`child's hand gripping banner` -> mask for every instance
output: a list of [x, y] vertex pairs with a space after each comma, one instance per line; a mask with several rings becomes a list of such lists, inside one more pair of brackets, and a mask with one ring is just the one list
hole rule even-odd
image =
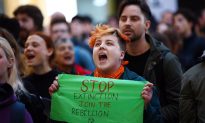
[[144, 102], [141, 96], [141, 93], [146, 82], [147, 81], [136, 81], [122, 80], [103, 78], [99, 78], [88, 76], [71, 75], [67, 74], [62, 74], [58, 76], [59, 88], [57, 92], [52, 95], [51, 114], [51, 120], [62, 121], [72, 123], [143, 123], [143, 118]]

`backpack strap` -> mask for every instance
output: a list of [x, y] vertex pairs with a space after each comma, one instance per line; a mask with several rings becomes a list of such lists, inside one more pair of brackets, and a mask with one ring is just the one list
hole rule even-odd
[[25, 118], [25, 108], [24, 104], [23, 104], [19, 102], [15, 102], [15, 103], [11, 105], [11, 116], [10, 120], [11, 118], [11, 123], [24, 123], [25, 121], [24, 122]]

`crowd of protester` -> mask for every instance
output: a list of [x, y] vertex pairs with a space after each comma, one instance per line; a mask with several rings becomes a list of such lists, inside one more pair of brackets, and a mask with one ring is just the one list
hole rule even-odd
[[[205, 123], [205, 72], [205, 52], [203, 53], [205, 49], [205, 8], [198, 13], [193, 13], [190, 9], [181, 8], [175, 12], [165, 11], [159, 22], [154, 21], [150, 8], [144, 0], [123, 0], [120, 5], [116, 16], [111, 16], [103, 25], [95, 26], [90, 16], [77, 15], [72, 18], [71, 22], [68, 22], [63, 14], [58, 12], [52, 15], [48, 26], [44, 27], [43, 24], [44, 19], [41, 11], [37, 6], [31, 5], [24, 5], [20, 6], [13, 11], [14, 18], [10, 18], [6, 15], [0, 13], [0, 107], [0, 118], [3, 123], [17, 123], [16, 121], [28, 123], [45, 123], [56, 122], [49, 119], [51, 94], [55, 92], [58, 88], [56, 76], [61, 73], [80, 75], [91, 75], [96, 77], [100, 77], [130, 80], [146, 80], [150, 82], [142, 92], [142, 96], [150, 110], [145, 109], [144, 120], [145, 123]], [[107, 61], [107, 68], [99, 65], [101, 59]], [[103, 54], [102, 58], [96, 53], [101, 50], [107, 50], [107, 54]], [[130, 76], [124, 75], [133, 75], [136, 79], [130, 79]], [[124, 65], [124, 60], [130, 62]], [[19, 113], [18, 117], [12, 112]], [[107, 44], [107, 40], [112, 46]]]

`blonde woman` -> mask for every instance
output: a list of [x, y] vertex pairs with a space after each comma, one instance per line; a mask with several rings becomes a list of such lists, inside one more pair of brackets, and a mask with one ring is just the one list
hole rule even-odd
[[[18, 76], [16, 65], [15, 57], [12, 49], [7, 40], [1, 37], [0, 38], [0, 116], [1, 122], [6, 123], [31, 123], [33, 122], [30, 115], [25, 108], [25, 107], [22, 103], [18, 102], [15, 93], [18, 90], [16, 89], [20, 89], [24, 90], [20, 80]], [[17, 113], [18, 115], [18, 116], [16, 115]]]

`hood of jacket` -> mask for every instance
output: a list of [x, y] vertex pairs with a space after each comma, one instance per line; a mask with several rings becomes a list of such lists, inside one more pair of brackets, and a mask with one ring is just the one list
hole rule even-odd
[[9, 84], [5, 83], [6, 84], [0, 84], [0, 108], [5, 107], [8, 105], [9, 105], [13, 103], [16, 101], [16, 97], [15, 97], [13, 89]]

